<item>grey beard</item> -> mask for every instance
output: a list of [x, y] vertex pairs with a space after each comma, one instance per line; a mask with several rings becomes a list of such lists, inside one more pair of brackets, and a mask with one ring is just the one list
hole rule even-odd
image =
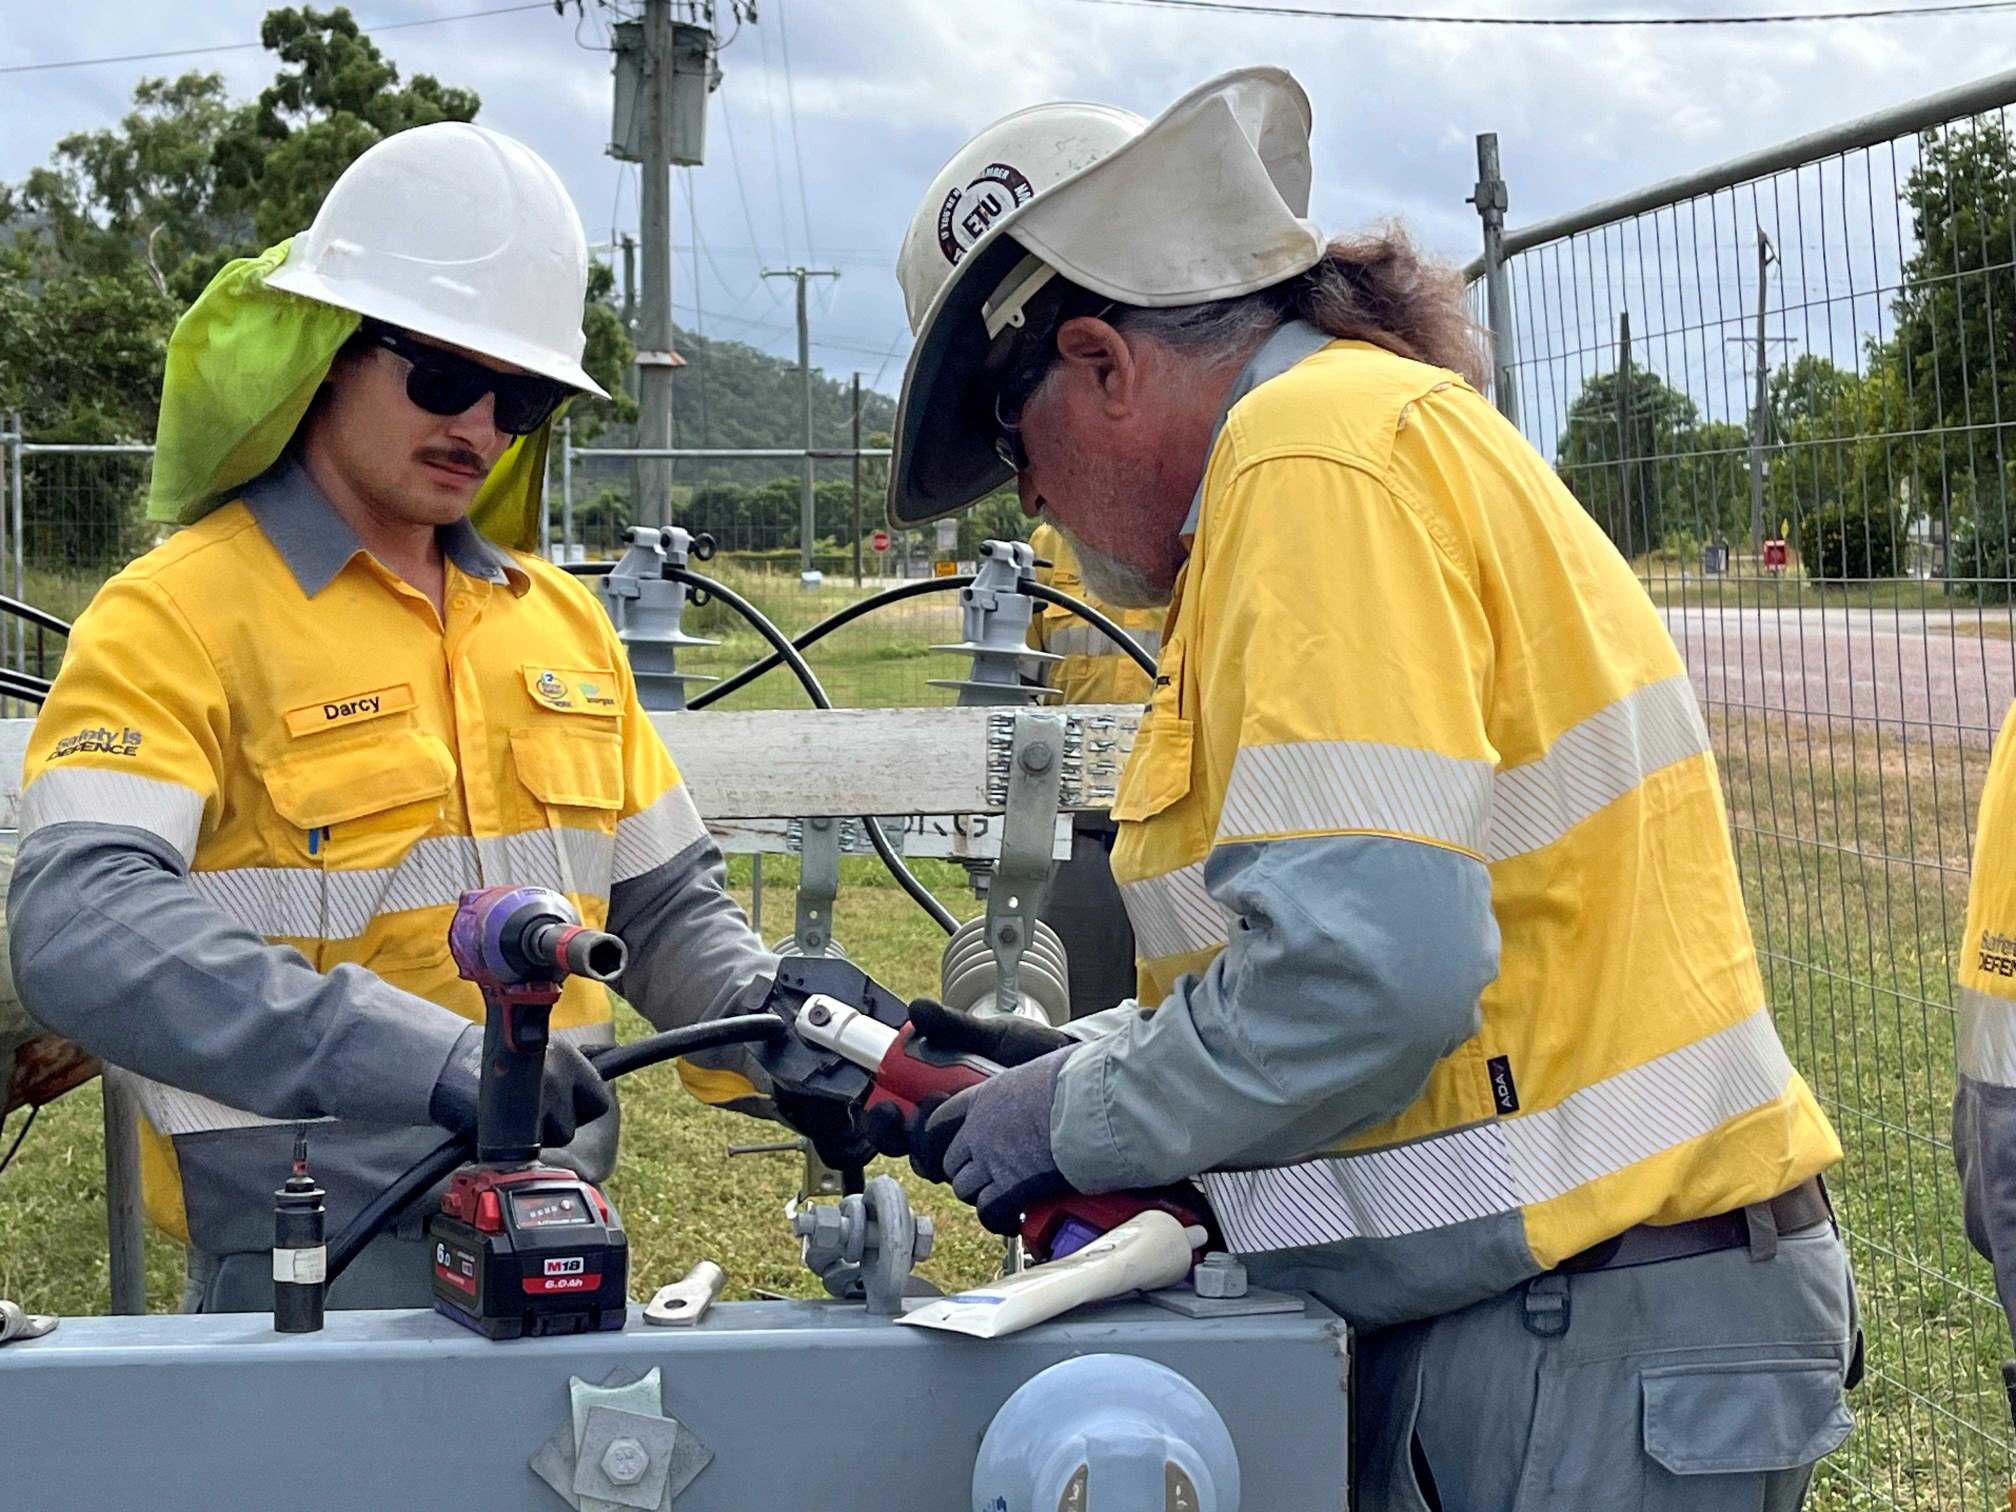
[[1077, 557], [1085, 585], [1092, 597], [1111, 606], [1130, 609], [1161, 608], [1169, 604], [1170, 591], [1153, 583], [1143, 570], [1089, 546], [1064, 525], [1046, 515], [1046, 519], [1063, 535]]

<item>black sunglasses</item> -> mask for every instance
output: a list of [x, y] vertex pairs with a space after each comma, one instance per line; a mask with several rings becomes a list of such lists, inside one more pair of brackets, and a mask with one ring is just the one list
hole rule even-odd
[[360, 333], [368, 344], [384, 348], [408, 363], [405, 394], [419, 409], [438, 416], [459, 415], [480, 401], [485, 393], [495, 394], [494, 420], [498, 430], [515, 435], [530, 434], [546, 422], [571, 391], [555, 380], [533, 375], [505, 373], [414, 338], [403, 331], [373, 324]]

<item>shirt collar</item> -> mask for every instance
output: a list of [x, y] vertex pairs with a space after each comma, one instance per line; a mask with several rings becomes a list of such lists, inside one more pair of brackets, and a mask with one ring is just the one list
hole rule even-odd
[[[1307, 321], [1296, 319], [1281, 324], [1257, 347], [1228, 390], [1213, 430], [1207, 456], [1214, 450], [1232, 407], [1256, 388], [1318, 352], [1337, 339]], [[1205, 485], [1201, 479], [1180, 532], [1184, 537], [1194, 536], [1201, 521]]]
[[[352, 528], [343, 520], [291, 451], [240, 493], [263, 532], [282, 557], [307, 597], [318, 595], [352, 559], [365, 549]], [[509, 585], [519, 595], [529, 587], [530, 579], [503, 550], [491, 543], [465, 517], [439, 529], [437, 535], [446, 559], [471, 579]]]

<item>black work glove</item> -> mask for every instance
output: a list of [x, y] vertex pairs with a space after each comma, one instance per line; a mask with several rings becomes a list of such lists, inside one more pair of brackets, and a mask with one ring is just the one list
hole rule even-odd
[[833, 1169], [848, 1170], [863, 1168], [876, 1156], [877, 1148], [865, 1130], [857, 1125], [854, 1107], [834, 1100], [774, 1089], [771, 1097], [781, 1120], [809, 1140], [820, 1160]]
[[929, 1118], [913, 1152], [913, 1162], [944, 1170], [957, 1196], [975, 1207], [982, 1226], [997, 1234], [1014, 1236], [1031, 1205], [1075, 1191], [1058, 1167], [1049, 1133], [1059, 1075], [1071, 1051], [1063, 1047], [1045, 1056], [1007, 1069], [942, 1101]]
[[[919, 997], [910, 1004], [910, 1019], [916, 1038], [942, 1050], [975, 1055], [1005, 1067], [1026, 1064], [1056, 1050], [1074, 1047], [1079, 1041], [1064, 1032], [1018, 1015], [994, 1014], [981, 1015], [950, 1009], [932, 999]], [[867, 1109], [861, 1122], [876, 1148], [886, 1155], [908, 1154], [918, 1174], [937, 1183], [948, 1180], [942, 1161], [942, 1147], [929, 1151], [922, 1131], [946, 1098], [925, 1098], [915, 1113], [906, 1117], [898, 1107], [889, 1103]]]
[[[611, 1090], [584, 1053], [570, 1042], [550, 1038], [545, 1053], [541, 1090], [541, 1144], [555, 1149], [569, 1145], [579, 1127], [609, 1112], [613, 1105]], [[470, 1025], [458, 1039], [430, 1097], [429, 1115], [433, 1122], [454, 1133], [473, 1132], [477, 1126], [484, 1030], [481, 1025]]]

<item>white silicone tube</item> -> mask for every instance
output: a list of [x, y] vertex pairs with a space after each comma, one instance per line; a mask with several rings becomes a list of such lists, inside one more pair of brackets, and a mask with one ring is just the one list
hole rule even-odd
[[1136, 1290], [1166, 1287], [1181, 1281], [1190, 1270], [1194, 1246], [1204, 1242], [1202, 1230], [1187, 1228], [1166, 1212], [1152, 1209], [1134, 1217], [1065, 1258], [1034, 1267], [981, 1288], [929, 1302], [905, 1313], [896, 1322], [987, 1338], [1010, 1334], [1057, 1316], [1085, 1303], [1109, 1299]]

